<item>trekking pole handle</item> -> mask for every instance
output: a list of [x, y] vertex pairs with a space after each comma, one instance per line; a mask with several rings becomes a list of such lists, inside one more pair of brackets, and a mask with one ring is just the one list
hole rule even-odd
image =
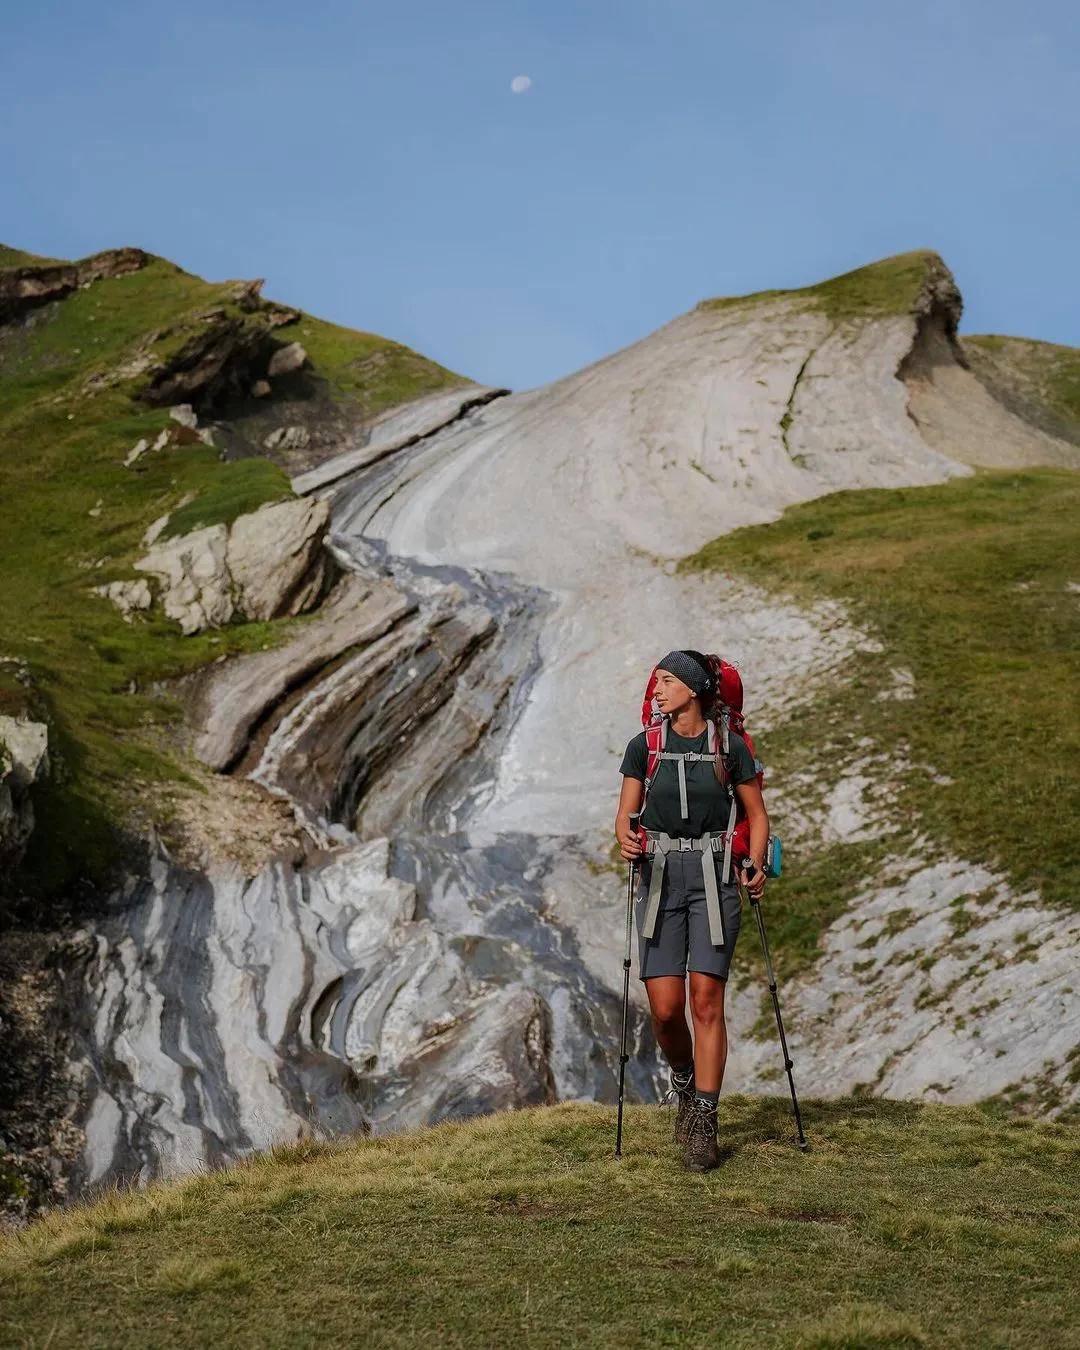
[[[640, 842], [640, 820], [641, 810], [629, 813], [629, 817], [630, 825], [636, 839]], [[641, 862], [641, 854], [638, 857], [631, 860], [631, 868]]]

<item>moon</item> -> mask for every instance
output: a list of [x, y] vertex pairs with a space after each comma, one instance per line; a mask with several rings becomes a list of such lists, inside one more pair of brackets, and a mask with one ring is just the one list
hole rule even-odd
[[527, 75], [522, 74], [514, 77], [509, 86], [514, 94], [521, 94], [529, 90], [532, 84], [531, 78]]

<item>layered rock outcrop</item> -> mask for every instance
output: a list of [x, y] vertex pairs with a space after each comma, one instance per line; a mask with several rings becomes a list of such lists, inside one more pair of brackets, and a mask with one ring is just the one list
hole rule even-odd
[[38, 263], [16, 267], [0, 269], [0, 324], [8, 323], [40, 305], [62, 298], [78, 288], [108, 277], [122, 276], [141, 269], [150, 261], [150, 255], [137, 248], [122, 248], [103, 251], [76, 262]]

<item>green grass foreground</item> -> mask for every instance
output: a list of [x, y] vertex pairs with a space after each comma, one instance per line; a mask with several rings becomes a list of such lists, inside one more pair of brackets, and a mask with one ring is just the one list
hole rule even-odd
[[[895, 798], [885, 814], [894, 831], [880, 840], [789, 851], [784, 860], [790, 874], [770, 890], [770, 934], [785, 957], [784, 972], [813, 959], [820, 934], [887, 852], [920, 850], [928, 859], [943, 853], [1002, 869], [1019, 890], [1035, 889], [1051, 904], [1080, 904], [1080, 863], [1075, 846], [1075, 822], [1080, 812], [1080, 687], [1080, 472], [1040, 468], [1032, 471], [981, 472], [933, 487], [839, 492], [789, 509], [774, 523], [737, 530], [710, 543], [682, 564], [686, 569], [723, 569], [807, 604], [827, 596], [843, 600], [853, 619], [881, 643], [882, 651], [855, 653], [846, 680], [836, 681], [761, 739], [762, 755], [777, 782], [797, 773], [823, 784], [867, 754], [880, 756], [872, 776], [896, 784]], [[907, 698], [895, 698], [897, 670], [914, 676]], [[962, 939], [965, 915], [957, 912], [957, 936]]]
[[228, 1171], [139, 1192], [111, 1193], [91, 1207], [49, 1217], [0, 1245], [0, 1344], [28, 1346], [493, 1346], [783, 1345], [787, 1346], [1064, 1345], [1072, 1314], [1069, 1286], [1080, 1250], [1080, 1129], [989, 1110], [855, 1099], [805, 1105], [812, 1151], [802, 1156], [793, 1145], [789, 1102], [733, 1095], [721, 1100], [721, 1135], [732, 1151], [719, 1168], [703, 1176], [684, 1172], [670, 1138], [673, 1116], [669, 1107], [633, 1106], [626, 1113], [623, 1160], [613, 1158], [615, 1107], [569, 1103], [444, 1124], [395, 1137], [281, 1148]]

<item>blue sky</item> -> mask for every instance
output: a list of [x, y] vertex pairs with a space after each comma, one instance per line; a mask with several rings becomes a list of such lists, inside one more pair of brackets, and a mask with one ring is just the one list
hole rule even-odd
[[[706, 296], [809, 283], [890, 253], [936, 247], [955, 271], [966, 300], [964, 331], [1002, 331], [1080, 345], [1077, 256], [1080, 237], [1080, 29], [1066, 0], [911, 0], [907, 3], [689, 0], [396, 0], [392, 5], [336, 0], [189, 0], [185, 3], [2, 0], [0, 59], [0, 240], [44, 254], [76, 257], [110, 245], [139, 244], [209, 278], [265, 276], [265, 294], [351, 326], [387, 334], [476, 379], [523, 389], [561, 375], [638, 338]], [[510, 92], [517, 74], [532, 77], [526, 94]]]

